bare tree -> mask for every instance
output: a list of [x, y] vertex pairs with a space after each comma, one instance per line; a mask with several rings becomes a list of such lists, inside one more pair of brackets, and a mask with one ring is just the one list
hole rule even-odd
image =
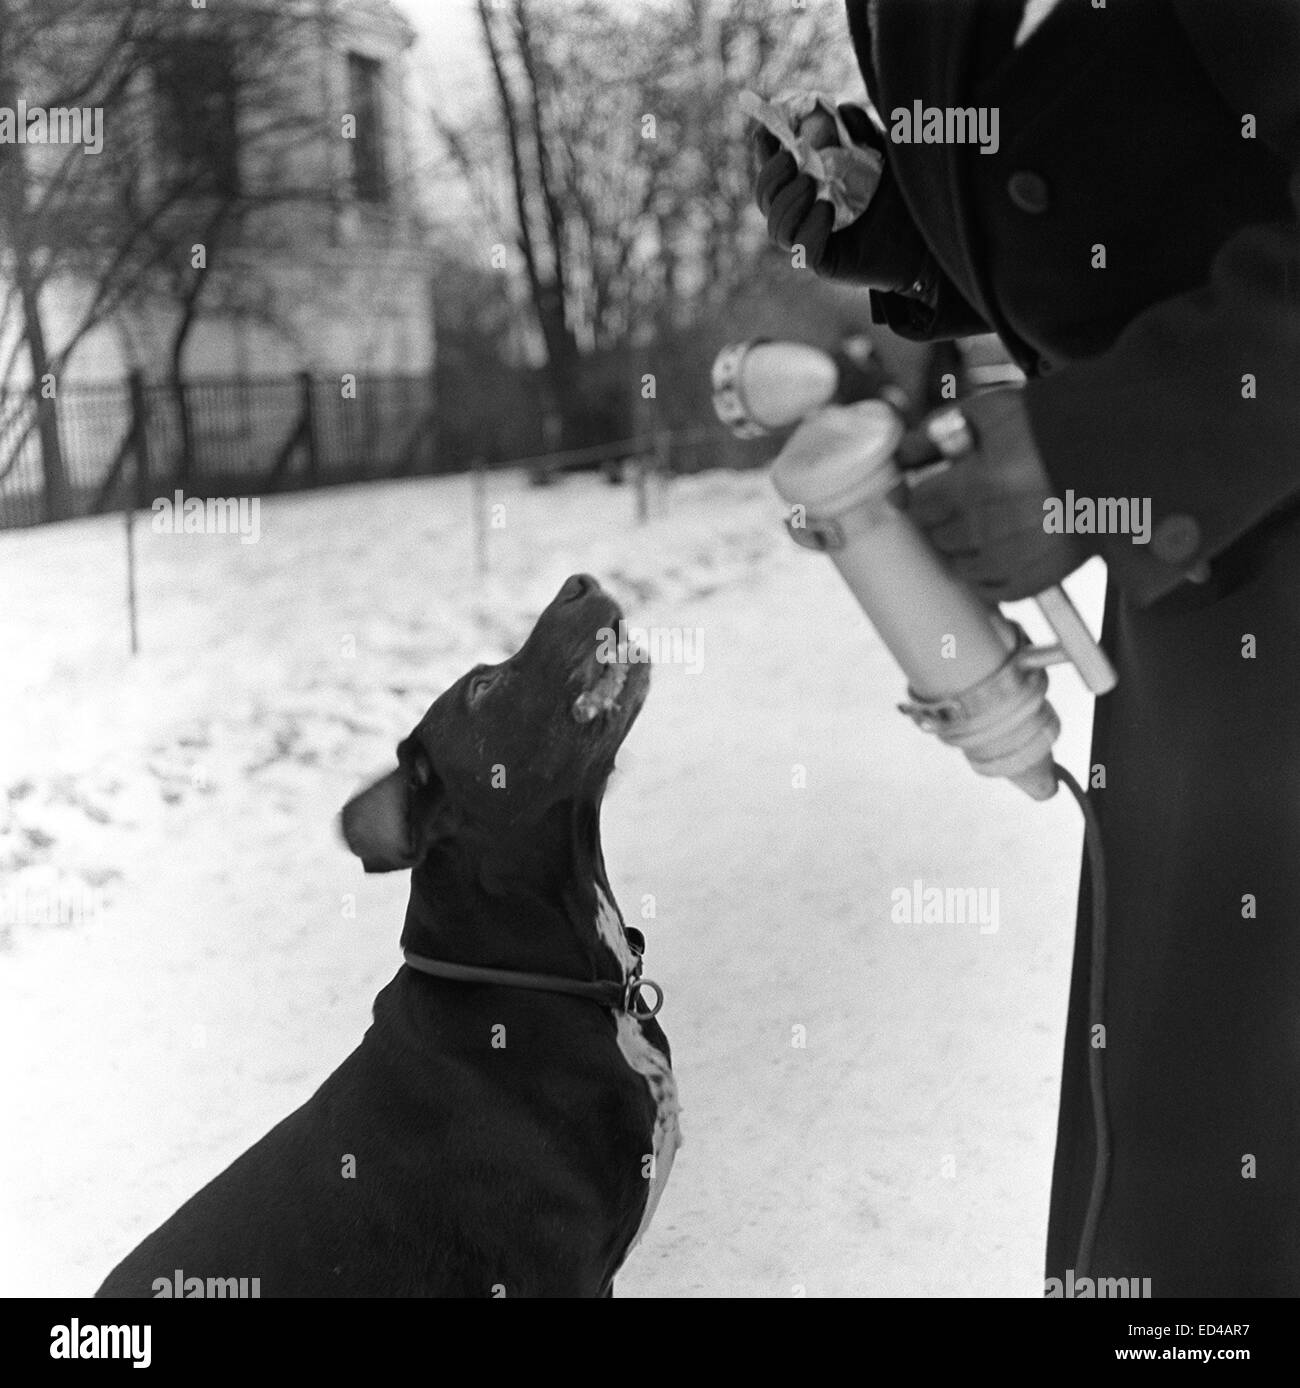
[[[34, 425], [40, 437], [47, 515], [52, 518], [68, 513], [68, 484], [59, 438], [54, 390], [66, 351], [52, 352], [47, 340], [41, 302], [43, 289], [58, 267], [60, 251], [67, 249], [69, 227], [57, 217], [59, 202], [70, 195], [89, 156], [81, 146], [41, 147], [39, 164], [33, 168], [27, 144], [17, 141], [0, 146], [0, 236], [3, 240], [5, 278], [9, 287], [3, 314], [6, 321], [16, 300], [18, 318], [14, 344], [0, 381], [9, 380], [20, 352], [25, 352], [33, 386]], [[146, 19], [142, 0], [110, 0], [101, 6], [86, 0], [52, 0], [39, 8], [25, 0], [0, 0], [0, 107], [15, 113], [21, 102], [43, 109], [106, 105], [126, 89], [131, 66], [122, 60], [136, 42]], [[71, 65], [60, 73], [51, 64], [50, 31], [65, 23], [85, 26], [88, 39], [98, 23], [103, 41], [77, 48]], [[93, 319], [102, 296], [97, 294], [87, 317]]]
[[545, 72], [538, 59], [529, 0], [513, 0], [508, 11], [499, 11], [486, 0], [475, 0], [485, 50], [491, 68], [501, 132], [507, 149], [517, 225], [517, 236], [539, 329], [544, 342], [553, 413], [560, 426], [560, 442], [575, 442], [581, 433], [581, 404], [577, 392], [576, 367], [579, 353], [566, 290], [566, 208], [558, 196], [546, 120]]
[[[494, 93], [494, 108], [461, 130], [436, 122], [450, 157], [487, 218], [502, 216], [504, 186], [556, 407], [570, 416], [590, 411], [581, 354], [624, 350], [693, 329], [715, 316], [770, 255], [753, 211], [749, 143], [736, 97], [745, 86], [771, 93], [798, 86], [835, 91], [852, 78], [852, 55], [841, 16], [825, 5], [797, 9], [758, 0], [686, 0], [631, 8], [601, 0], [509, 0], [505, 7], [475, 0]], [[484, 170], [482, 130], [494, 130], [501, 158]], [[565, 435], [579, 438], [583, 420], [569, 418]]]
[[[284, 80], [285, 68], [318, 34], [320, 11], [251, 0], [220, 8], [161, 7], [153, 0], [0, 0], [0, 107], [93, 107], [103, 112], [104, 149], [95, 155], [76, 145], [0, 145], [0, 326], [8, 326], [13, 346], [0, 365], [0, 386], [20, 372], [32, 380], [31, 391], [5, 397], [28, 421], [11, 432], [10, 461], [17, 457], [32, 427], [39, 435], [48, 516], [68, 514], [69, 496], [52, 394], [71, 357], [94, 330], [120, 315], [148, 311], [167, 325], [169, 374], [180, 420], [182, 473], [193, 451], [183, 378], [186, 345], [222, 280], [222, 255], [250, 238], [265, 246], [294, 236], [294, 209], [335, 195], [300, 151], [322, 138], [326, 113], [303, 103], [303, 92]], [[50, 342], [44, 300], [57, 282], [74, 315], [56, 342]]]
[[315, 232], [323, 240], [322, 218], [332, 215], [338, 192], [328, 175], [323, 143], [332, 138], [333, 115], [317, 108], [315, 85], [293, 75], [293, 67], [310, 55], [313, 43], [328, 42], [330, 13], [280, 5], [254, 5], [245, 0], [240, 6], [171, 26], [161, 37], [162, 63], [155, 54], [151, 99], [161, 119], [186, 122], [189, 133], [183, 145], [155, 151], [164, 166], [163, 183], [182, 181], [187, 192], [154, 223], [148, 269], [130, 296], [130, 307], [141, 313], [162, 311], [167, 320], [166, 373], [178, 425], [177, 477], [183, 482], [194, 463], [195, 439], [186, 373], [186, 353], [198, 324], [209, 314], [237, 313], [279, 328], [273, 276], [263, 273], [276, 257]]

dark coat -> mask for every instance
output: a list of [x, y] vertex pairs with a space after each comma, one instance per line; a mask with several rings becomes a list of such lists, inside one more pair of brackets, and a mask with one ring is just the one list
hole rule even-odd
[[[896, 107], [978, 105], [1000, 109], [1000, 148], [891, 143], [887, 157], [904, 205], [932, 255], [934, 273], [905, 294], [873, 294], [875, 318], [918, 341], [996, 330], [1029, 375], [1025, 396], [1035, 440], [1058, 493], [1151, 499], [1152, 543], [1100, 537], [1111, 579], [1104, 635], [1121, 681], [1098, 705], [1092, 760], [1106, 780], [1095, 791], [1109, 877], [1105, 1072], [1115, 1154], [1092, 1267], [1093, 1276], [1151, 1277], [1154, 1295], [1300, 1294], [1300, 508], [1300, 5], [1293, 0], [1125, 0], [1097, 10], [1086, 0], [1064, 0], [1019, 49], [986, 43], [997, 16], [986, 0], [848, 0], [850, 25], [871, 98], [887, 124]], [[1093, 1167], [1093, 1119], [1088, 1090], [1090, 938], [1086, 882], [1078, 926], [1049, 1237], [1048, 1276], [1074, 1268]]]

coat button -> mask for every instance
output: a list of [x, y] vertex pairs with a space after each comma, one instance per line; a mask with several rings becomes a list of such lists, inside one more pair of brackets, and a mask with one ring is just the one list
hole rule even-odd
[[1151, 549], [1160, 560], [1172, 565], [1183, 565], [1194, 556], [1201, 544], [1201, 530], [1199, 524], [1192, 516], [1181, 513], [1173, 513], [1161, 520], [1154, 529], [1151, 539]]
[[1046, 212], [1050, 201], [1049, 187], [1045, 179], [1040, 175], [1032, 171], [1020, 170], [1010, 176], [1007, 186], [1008, 194], [1013, 204], [1022, 211], [1036, 215]]

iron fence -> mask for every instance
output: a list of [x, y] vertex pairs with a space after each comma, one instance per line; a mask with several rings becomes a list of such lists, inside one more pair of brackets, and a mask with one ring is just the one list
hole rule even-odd
[[99, 513], [181, 488], [193, 496], [272, 492], [408, 474], [456, 470], [466, 463], [438, 455], [434, 382], [427, 376], [359, 376], [352, 380], [304, 375], [279, 379], [199, 379], [178, 387], [144, 382], [137, 376], [119, 384], [62, 387], [53, 400], [63, 484], [52, 488], [37, 423], [39, 396], [31, 391], [0, 391], [0, 529]]
[[[461, 472], [476, 466], [525, 467], [538, 484], [574, 468], [599, 468], [616, 481], [630, 460], [661, 472], [692, 472], [708, 466], [748, 466], [761, 459], [715, 425], [621, 437], [569, 452], [509, 456], [494, 433], [443, 427], [434, 380], [427, 376], [358, 376], [354, 381], [305, 374], [277, 379], [198, 379], [179, 387], [145, 382], [138, 374], [119, 384], [67, 386], [51, 401], [57, 426], [61, 475], [51, 489], [38, 426], [39, 397], [32, 391], [0, 391], [0, 530], [102, 513], [130, 506], [143, 507], [177, 489], [196, 497], [259, 494], [405, 476]], [[449, 417], [453, 422], [464, 412], [455, 407]]]

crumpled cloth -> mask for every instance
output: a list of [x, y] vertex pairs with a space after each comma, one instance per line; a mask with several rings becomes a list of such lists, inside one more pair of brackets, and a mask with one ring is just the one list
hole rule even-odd
[[[762, 123], [793, 157], [800, 171], [808, 173], [817, 184], [817, 198], [830, 202], [834, 210], [833, 231], [840, 231], [864, 213], [880, 181], [883, 159], [879, 151], [854, 144], [833, 100], [819, 93], [795, 91], [767, 100], [747, 89], [740, 93], [740, 107], [746, 115]], [[817, 148], [797, 132], [798, 125], [818, 109], [834, 121], [840, 144]]]

